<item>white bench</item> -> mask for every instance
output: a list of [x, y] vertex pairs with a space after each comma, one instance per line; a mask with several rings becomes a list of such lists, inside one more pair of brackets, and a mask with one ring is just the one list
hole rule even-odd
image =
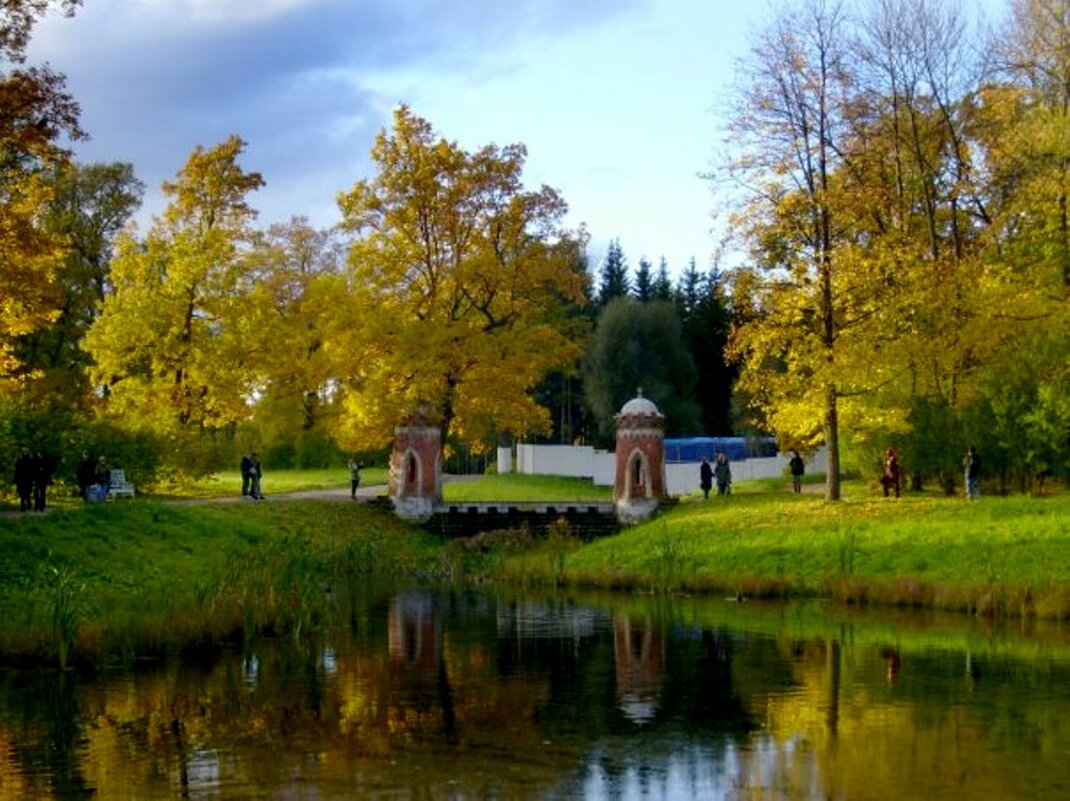
[[133, 498], [135, 495], [135, 488], [133, 484], [126, 479], [124, 471], [120, 469], [111, 469], [110, 474], [111, 480], [111, 484], [109, 492], [109, 497], [117, 498], [122, 497]]

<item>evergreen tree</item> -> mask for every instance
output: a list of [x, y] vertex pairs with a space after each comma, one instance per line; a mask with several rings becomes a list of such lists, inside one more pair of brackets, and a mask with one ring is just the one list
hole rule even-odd
[[655, 288], [651, 263], [644, 257], [640, 257], [639, 264], [636, 274], [636, 279], [633, 294], [636, 299], [642, 302], [646, 302], [654, 298], [654, 288]]
[[663, 255], [660, 261], [657, 277], [655, 281], [653, 290], [655, 299], [669, 301], [673, 300], [673, 293], [671, 280], [669, 274], [667, 261]]
[[682, 316], [686, 317], [693, 313], [699, 304], [702, 287], [702, 275], [698, 270], [693, 256], [688, 267], [679, 280], [675, 292], [675, 300]]
[[713, 270], [703, 276], [695, 271], [695, 302], [689, 311], [681, 313], [683, 336], [696, 368], [695, 398], [701, 410], [702, 433], [718, 436], [733, 435], [732, 406], [732, 387], [738, 370], [726, 360], [725, 351], [730, 333], [732, 318], [722, 275]]
[[609, 245], [599, 273], [598, 308], [604, 308], [612, 299], [628, 295], [630, 288], [627, 265], [624, 253], [618, 240], [614, 239]]

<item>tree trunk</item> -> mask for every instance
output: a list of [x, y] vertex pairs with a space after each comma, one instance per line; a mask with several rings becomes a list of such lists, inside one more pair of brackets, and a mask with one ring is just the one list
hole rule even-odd
[[827, 393], [825, 415], [825, 438], [827, 453], [826, 500], [837, 501], [841, 499], [840, 474], [840, 461], [838, 431], [838, 410], [837, 395], [834, 388], [828, 388]]

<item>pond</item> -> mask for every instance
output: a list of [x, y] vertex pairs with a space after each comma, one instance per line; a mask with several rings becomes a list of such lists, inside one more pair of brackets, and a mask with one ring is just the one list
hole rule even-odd
[[148, 663], [134, 670], [86, 676], [44, 671], [0, 673], [0, 798], [97, 798], [685, 799], [697, 798], [848, 799], [1070, 798], [1070, 636], [1064, 627], [1025, 630], [957, 617], [862, 613], [818, 605], [769, 605], [706, 599], [494, 593], [443, 587], [358, 587], [338, 600], [332, 626], [315, 640], [265, 640], [190, 662]]

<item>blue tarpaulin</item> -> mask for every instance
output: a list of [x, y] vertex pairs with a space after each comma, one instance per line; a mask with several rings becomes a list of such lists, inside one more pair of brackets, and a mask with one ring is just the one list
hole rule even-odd
[[691, 437], [693, 438], [664, 439], [666, 463], [683, 462], [699, 462], [703, 458], [713, 461], [719, 453], [724, 453], [729, 461], [737, 461], [749, 458], [777, 456], [776, 440], [771, 437]]

